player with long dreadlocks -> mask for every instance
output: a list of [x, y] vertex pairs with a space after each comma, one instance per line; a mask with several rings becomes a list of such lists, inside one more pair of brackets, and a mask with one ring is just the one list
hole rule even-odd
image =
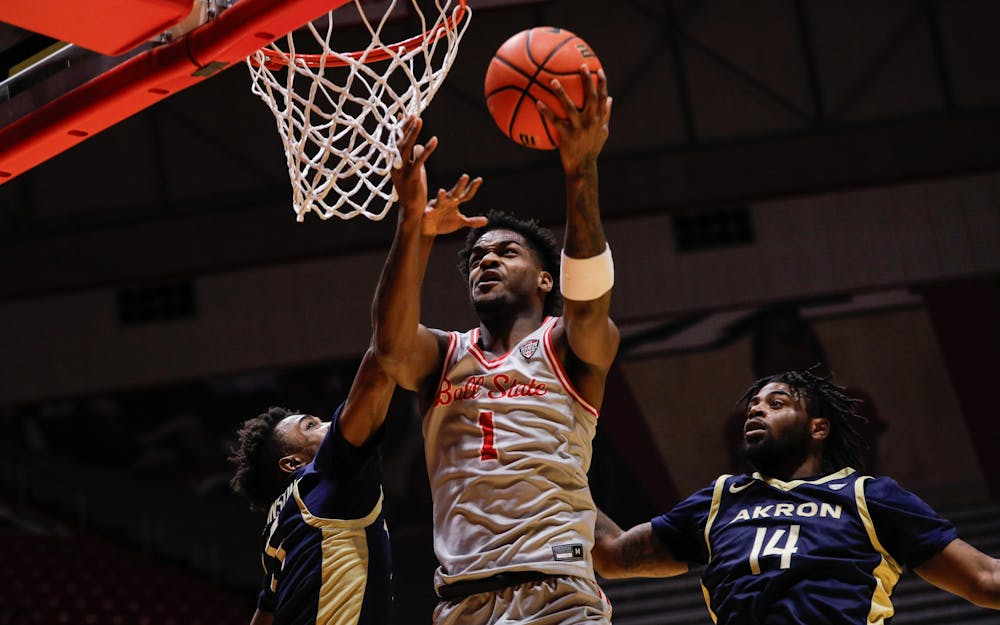
[[959, 539], [952, 524], [892, 479], [861, 474], [864, 442], [852, 425], [858, 403], [830, 380], [807, 371], [782, 373], [754, 382], [741, 401], [745, 404], [744, 451], [753, 474], [723, 475], [667, 513], [624, 532], [604, 514], [599, 512], [593, 558], [597, 572], [605, 577], [670, 576], [686, 572], [690, 565], [705, 565], [701, 581], [711, 617], [719, 624], [882, 624], [895, 614], [889, 597], [905, 565], [929, 582], [983, 607], [1000, 609], [1000, 562]]

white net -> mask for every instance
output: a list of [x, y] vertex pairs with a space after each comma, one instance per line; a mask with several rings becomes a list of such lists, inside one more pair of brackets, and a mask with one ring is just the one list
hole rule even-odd
[[[361, 215], [374, 220], [382, 220], [396, 199], [389, 172], [400, 158], [395, 144], [402, 121], [409, 114], [421, 114], [440, 87], [457, 54], [458, 46], [472, 15], [464, 0], [435, 0], [431, 23], [416, 0], [391, 0], [379, 20], [369, 18], [359, 0], [353, 0], [361, 20], [371, 36], [370, 46], [358, 52], [342, 53], [332, 50], [333, 13], [306, 26], [322, 52], [310, 56], [296, 51], [314, 44], [297, 42], [291, 34], [254, 54], [247, 59], [253, 83], [251, 88], [273, 111], [284, 147], [293, 193], [293, 207], [300, 222], [310, 210], [324, 220], [334, 216], [346, 219]], [[399, 3], [409, 2], [413, 16], [419, 19], [423, 35], [398, 43], [382, 42], [383, 29]]]

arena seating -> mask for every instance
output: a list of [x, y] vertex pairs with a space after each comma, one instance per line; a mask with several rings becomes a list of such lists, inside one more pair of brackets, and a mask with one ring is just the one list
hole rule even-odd
[[[36, 534], [0, 529], [3, 556], [0, 568], [0, 625], [46, 624], [179, 625], [246, 623], [252, 613], [259, 572], [257, 549], [263, 519], [247, 511], [245, 504], [235, 498], [196, 495], [185, 489], [151, 485], [126, 472], [85, 467], [51, 454], [31, 453], [8, 448], [0, 456], [0, 493], [50, 511], [78, 530], [68, 535]], [[710, 625], [696, 574], [676, 578], [649, 580], [606, 580], [601, 583], [614, 605], [614, 625]], [[430, 583], [434, 564], [428, 526], [393, 535], [396, 560], [394, 621], [397, 625], [426, 625], [434, 602]], [[983, 610], [927, 584], [908, 571], [894, 591], [895, 625], [999, 625], [996, 612]], [[964, 539], [990, 554], [1000, 554], [1000, 503], [986, 502], [942, 509], [943, 514], [954, 521]]]
[[251, 613], [247, 602], [222, 592], [212, 584], [191, 575], [188, 571], [122, 548], [105, 539], [83, 534], [57, 535], [20, 532], [0, 532], [4, 547], [4, 564], [0, 569], [0, 623], [24, 625], [94, 624], [98, 625], [207, 625], [246, 624]]

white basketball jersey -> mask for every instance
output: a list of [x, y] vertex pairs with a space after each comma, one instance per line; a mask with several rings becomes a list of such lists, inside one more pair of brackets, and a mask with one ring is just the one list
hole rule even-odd
[[573, 388], [552, 344], [551, 333], [558, 319], [552, 316], [505, 355], [490, 361], [478, 346], [479, 329], [451, 334], [436, 398], [423, 420], [427, 464], [434, 505], [434, 548], [440, 564], [434, 585], [489, 576], [501, 572], [526, 570], [594, 579], [591, 558], [596, 511], [587, 480], [598, 414]]

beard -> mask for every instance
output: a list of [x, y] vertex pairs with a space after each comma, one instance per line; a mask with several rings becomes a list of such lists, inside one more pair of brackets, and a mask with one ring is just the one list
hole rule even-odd
[[783, 438], [775, 438], [769, 437], [760, 443], [752, 444], [744, 441], [743, 450], [746, 461], [755, 469], [768, 476], [780, 475], [785, 468], [797, 466], [806, 460], [810, 452], [811, 435], [807, 426], [803, 425], [800, 430], [787, 433]]

